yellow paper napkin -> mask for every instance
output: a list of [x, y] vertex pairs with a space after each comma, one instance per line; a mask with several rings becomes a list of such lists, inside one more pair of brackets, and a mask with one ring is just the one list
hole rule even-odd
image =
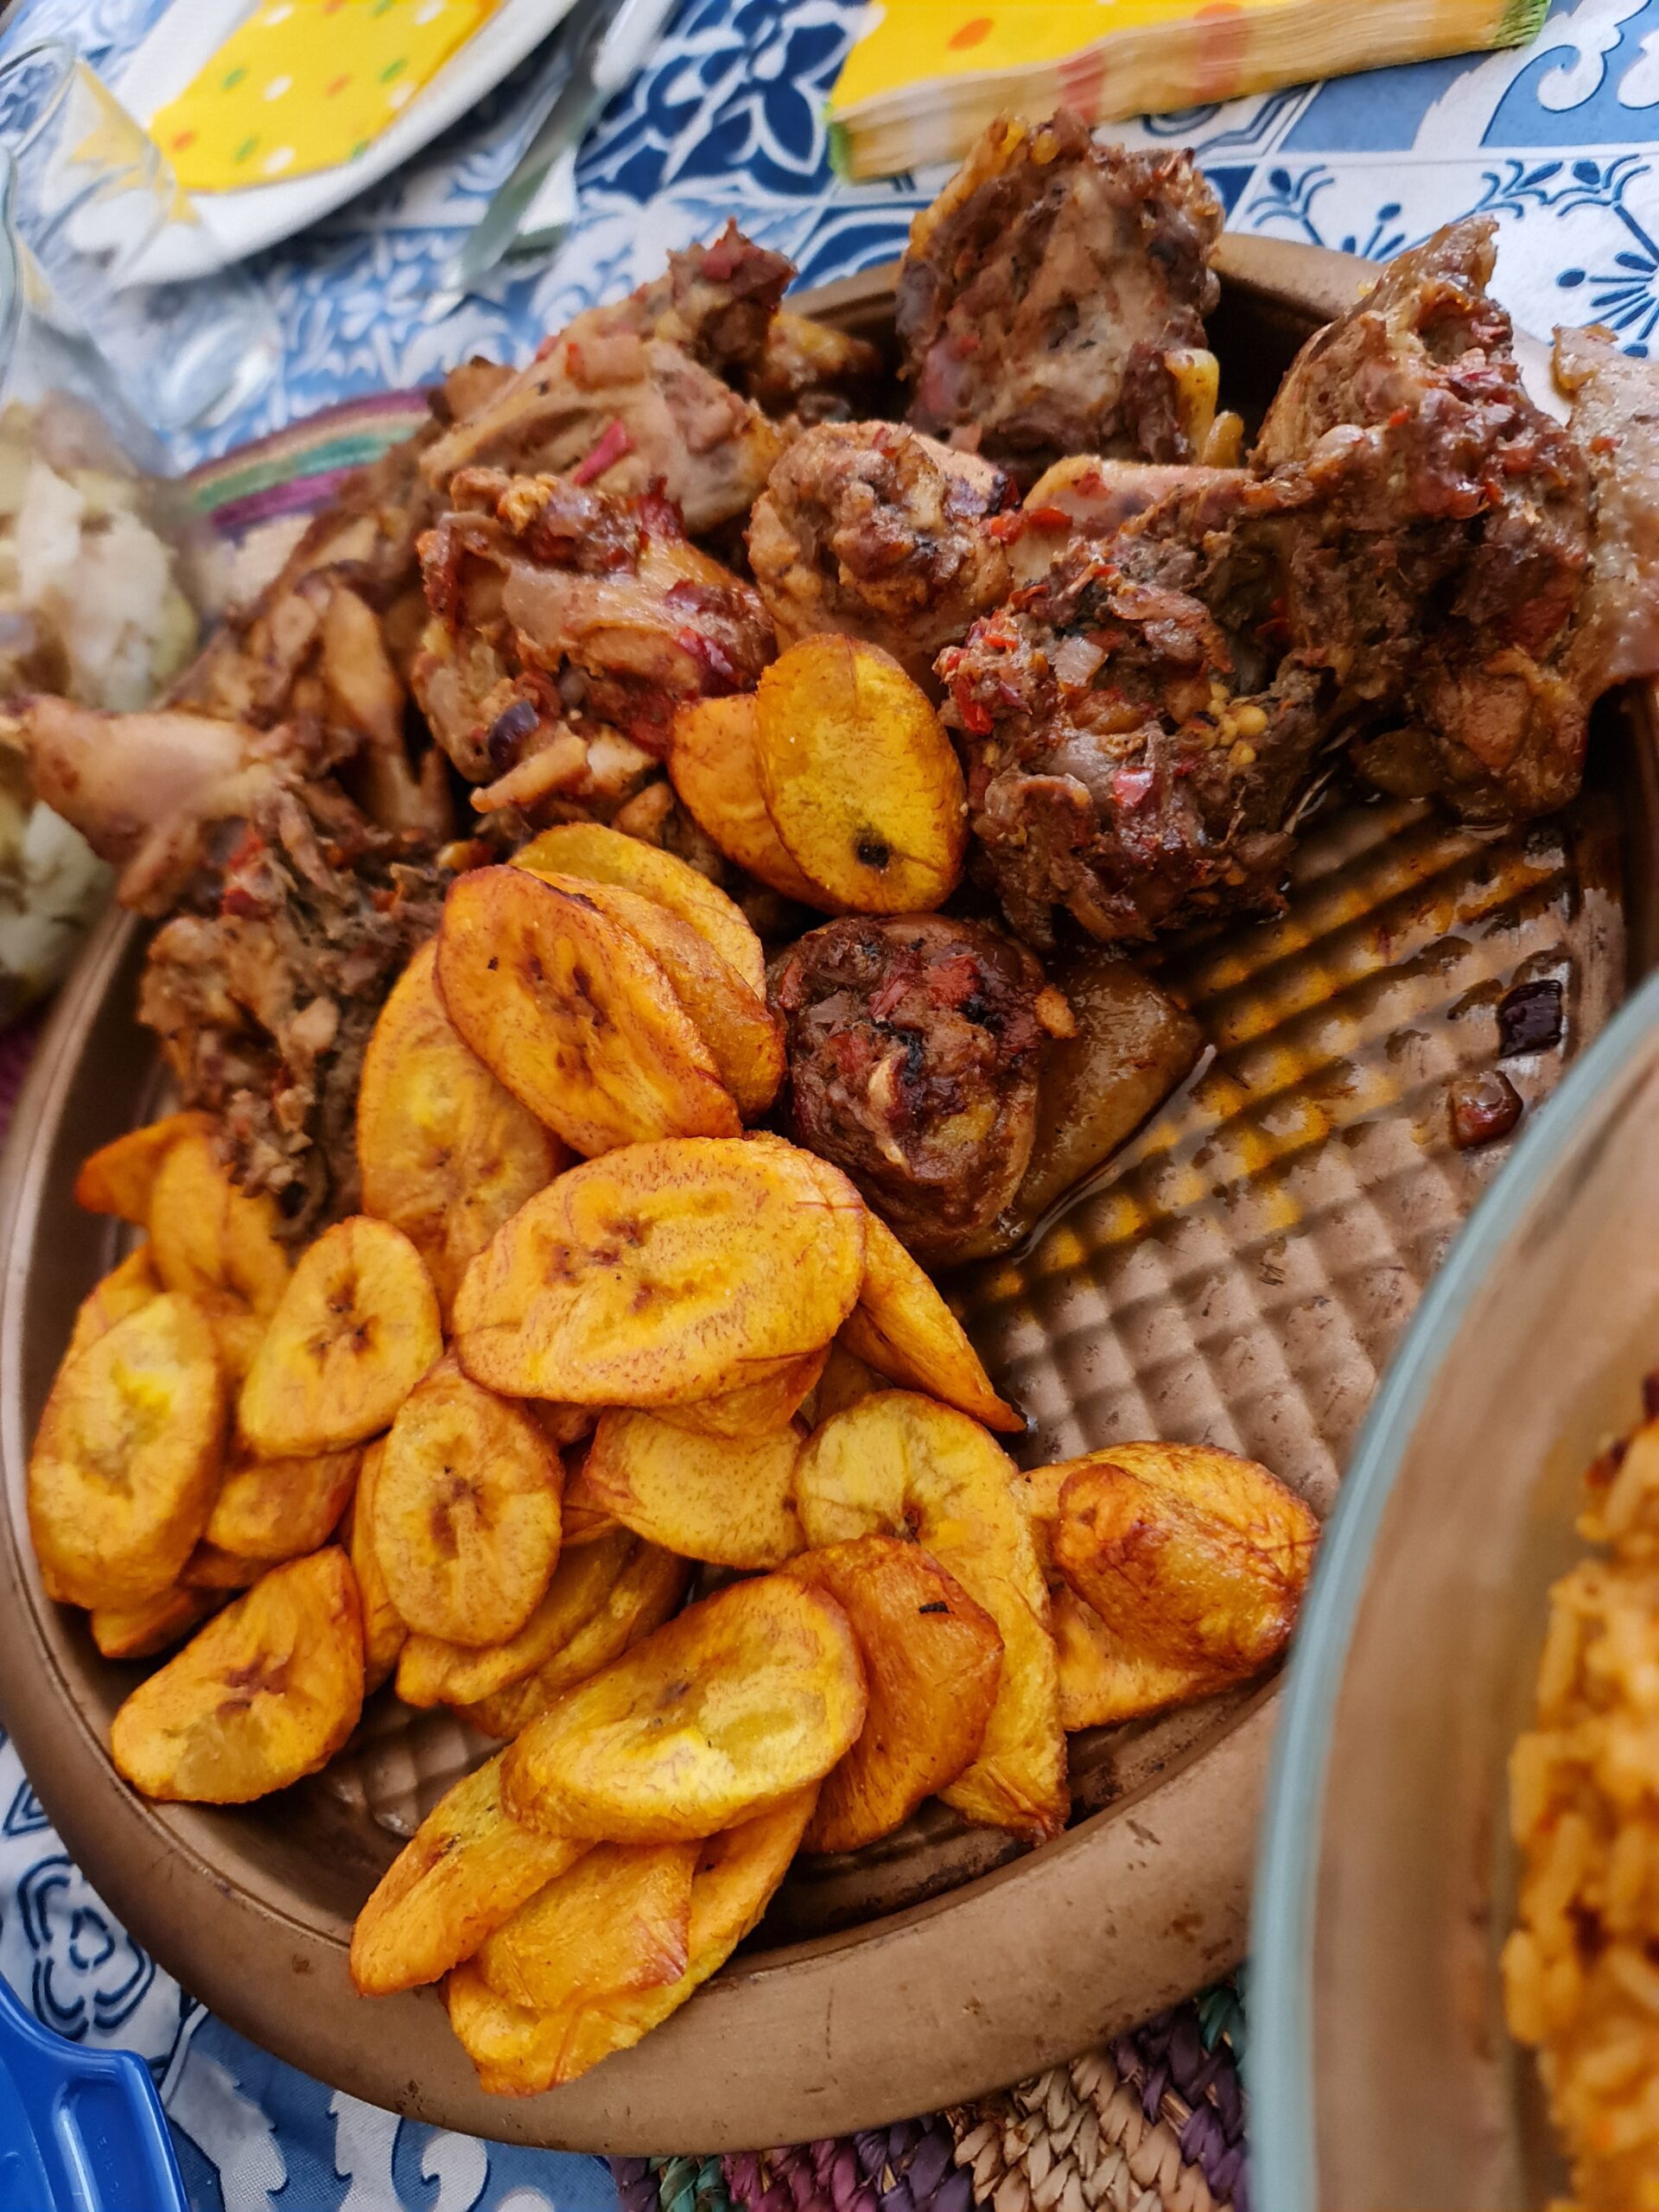
[[1498, 45], [1522, 43], [1538, 30], [1547, 0], [873, 0], [863, 35], [850, 52], [830, 102], [832, 159], [842, 174], [860, 179], [960, 157], [998, 112], [1017, 112], [1036, 121], [1065, 104], [1096, 123], [1181, 109], [1322, 76]]
[[149, 129], [186, 190], [214, 194], [288, 179], [337, 166], [362, 154], [493, 11], [499, 0], [268, 0], [222, 44], [184, 92], [154, 117]]

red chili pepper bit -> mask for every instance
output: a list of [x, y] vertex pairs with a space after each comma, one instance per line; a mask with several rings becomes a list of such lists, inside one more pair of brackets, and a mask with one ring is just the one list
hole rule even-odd
[[572, 473], [571, 480], [578, 486], [589, 484], [635, 449], [634, 442], [621, 418], [613, 419], [587, 456]]

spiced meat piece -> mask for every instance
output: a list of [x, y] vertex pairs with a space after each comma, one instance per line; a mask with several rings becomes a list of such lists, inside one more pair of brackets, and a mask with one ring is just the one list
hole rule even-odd
[[938, 200], [915, 219], [899, 282], [895, 317], [914, 392], [911, 421], [936, 436], [976, 435], [978, 451], [1022, 470], [1027, 481], [1054, 460], [1076, 452], [1176, 462], [1199, 459], [1215, 404], [1214, 360], [1205, 351], [1205, 318], [1219, 296], [1210, 263], [1223, 226], [1221, 202], [1185, 153], [1136, 153], [1095, 143], [1079, 117], [1064, 110], [1039, 130], [1007, 119], [990, 125]]
[[438, 742], [467, 780], [486, 785], [473, 798], [480, 811], [511, 806], [530, 810], [551, 799], [605, 812], [626, 801], [664, 755], [673, 710], [685, 700], [752, 688], [772, 652], [772, 631], [755, 592], [687, 540], [674, 507], [660, 498], [623, 499], [555, 477], [516, 478], [484, 470], [463, 472], [451, 481], [453, 505], [421, 543], [430, 620], [413, 673], [414, 690]]
[[996, 1217], [1018, 1188], [1032, 1150], [1045, 1014], [1064, 1016], [1035, 962], [1021, 948], [975, 923], [927, 915], [892, 918], [846, 917], [805, 934], [786, 955], [773, 978], [772, 1001], [785, 1025], [789, 1070], [788, 1125], [794, 1140], [841, 1166], [918, 1257], [940, 1263]]
[[1065, 907], [1096, 938], [1130, 940], [1218, 912], [1271, 910], [1294, 830], [1326, 752], [1351, 738], [1361, 768], [1383, 788], [1439, 794], [1470, 819], [1503, 820], [1559, 806], [1578, 787], [1587, 709], [1569, 657], [1590, 531], [1584, 465], [1572, 441], [1526, 397], [1510, 354], [1508, 320], [1484, 296], [1491, 227], [1471, 222], [1395, 263], [1373, 296], [1304, 353], [1274, 412], [1264, 452], [1244, 474], [1195, 475], [1096, 548], [1081, 547], [939, 659], [969, 762], [970, 802], [986, 866], [1014, 926], [1039, 947], [1052, 942], [1054, 910]]
[[851, 421], [872, 413], [881, 380], [881, 355], [871, 343], [824, 324], [780, 308], [772, 319], [760, 359], [744, 372], [743, 384], [747, 395], [793, 435], [821, 423]]
[[676, 503], [694, 535], [714, 530], [747, 512], [786, 442], [785, 431], [731, 382], [759, 369], [772, 313], [793, 269], [785, 258], [753, 245], [730, 225], [713, 245], [671, 256], [668, 274], [614, 305], [587, 310], [539, 349], [536, 359], [424, 450], [421, 465], [428, 483], [440, 489], [461, 469], [491, 466], [523, 473], [556, 471], [625, 497], [659, 491]]
[[429, 856], [376, 830], [327, 782], [269, 790], [244, 815], [217, 824], [207, 865], [152, 942], [140, 988], [139, 1019], [156, 1031], [184, 1103], [214, 1114], [219, 1147], [242, 1187], [276, 1196], [289, 1234], [299, 1240], [358, 1206], [355, 1109], [364, 1052], [385, 996], [415, 950], [436, 931], [446, 878]]
[[932, 661], [944, 645], [960, 639], [976, 617], [1000, 601], [1011, 586], [1007, 558], [989, 524], [1013, 500], [1014, 485], [1003, 471], [895, 423], [829, 424], [806, 432], [775, 467], [751, 521], [747, 549], [755, 581], [782, 644], [827, 631], [865, 639], [887, 649], [923, 685], [932, 688]]

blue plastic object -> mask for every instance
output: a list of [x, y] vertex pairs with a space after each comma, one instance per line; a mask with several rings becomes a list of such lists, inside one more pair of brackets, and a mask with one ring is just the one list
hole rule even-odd
[[0, 2212], [189, 2212], [164, 2118], [151, 2077], [143, 2062], [131, 2054], [81, 2050], [41, 2027], [0, 1981]]

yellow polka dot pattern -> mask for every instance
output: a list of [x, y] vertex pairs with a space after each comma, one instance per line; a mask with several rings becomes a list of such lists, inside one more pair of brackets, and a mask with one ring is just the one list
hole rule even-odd
[[494, 10], [499, 0], [268, 0], [222, 44], [184, 92], [156, 115], [149, 128], [186, 190], [216, 194], [275, 182], [338, 166], [365, 152]]

